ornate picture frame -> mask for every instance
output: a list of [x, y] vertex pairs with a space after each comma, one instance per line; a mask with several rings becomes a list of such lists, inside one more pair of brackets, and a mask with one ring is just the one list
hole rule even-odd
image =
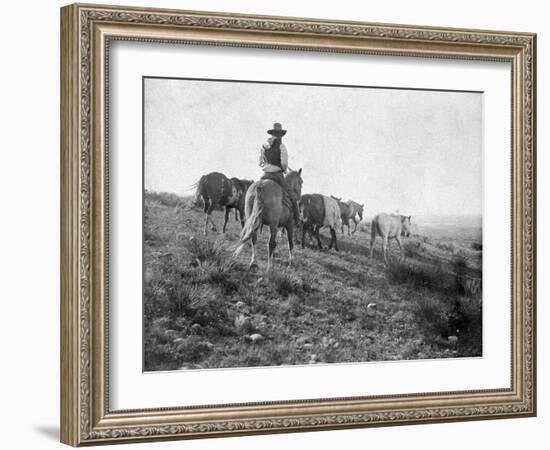
[[[536, 35], [529, 33], [441, 28], [218, 13], [75, 4], [61, 8], [61, 442], [74, 446], [168, 439], [177, 439], [393, 425], [535, 416], [536, 409]], [[456, 59], [467, 61], [503, 61], [511, 64], [511, 204], [511, 279], [511, 386], [506, 389], [420, 393], [400, 395], [265, 402], [222, 405], [114, 411], [109, 407], [109, 265], [109, 153], [108, 68], [110, 43], [118, 40], [326, 52]]]

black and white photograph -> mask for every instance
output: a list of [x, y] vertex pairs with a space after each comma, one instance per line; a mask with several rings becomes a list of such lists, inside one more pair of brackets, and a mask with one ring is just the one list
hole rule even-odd
[[143, 77], [143, 354], [145, 371], [233, 368], [482, 357], [483, 92], [453, 91], [382, 87]]

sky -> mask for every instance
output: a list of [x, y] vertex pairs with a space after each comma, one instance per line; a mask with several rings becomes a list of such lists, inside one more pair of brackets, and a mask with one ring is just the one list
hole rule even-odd
[[228, 176], [257, 180], [262, 173], [258, 163], [260, 148], [274, 122], [281, 122], [287, 133], [283, 139], [289, 154], [289, 166], [293, 169], [303, 168], [303, 193], [320, 193], [354, 200], [365, 205], [366, 215], [373, 215], [379, 212], [399, 212], [412, 215], [481, 215], [482, 209], [483, 93], [380, 88], [301, 85], [224, 81], [144, 78], [144, 186], [146, 190], [172, 192], [182, 195], [194, 194], [192, 185], [204, 174], [218, 170]]

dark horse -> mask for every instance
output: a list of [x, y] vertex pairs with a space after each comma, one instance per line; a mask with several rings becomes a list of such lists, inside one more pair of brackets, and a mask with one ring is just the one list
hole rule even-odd
[[[257, 233], [262, 224], [270, 227], [270, 237], [268, 247], [268, 254], [267, 271], [273, 266], [273, 259], [278, 228], [283, 227], [287, 233], [289, 253], [289, 264], [293, 263], [292, 259], [294, 224], [294, 217], [290, 206], [283, 201], [283, 189], [276, 181], [263, 179], [252, 184], [246, 194], [245, 204], [246, 222], [242, 231], [238, 247], [234, 253], [234, 257], [238, 256], [247, 241], [251, 240], [252, 248], [252, 255], [250, 263], [250, 267], [255, 265]], [[294, 201], [300, 198], [302, 186], [301, 169], [297, 171], [291, 171], [284, 177]]]
[[252, 181], [235, 178], [228, 179], [224, 174], [217, 172], [213, 172], [201, 177], [198, 182], [195, 197], [195, 202], [202, 198], [204, 205], [204, 211], [206, 215], [204, 230], [204, 234], [207, 235], [208, 224], [210, 221], [212, 231], [217, 231], [216, 227], [211, 216], [212, 211], [217, 207], [225, 207], [225, 214], [223, 232], [225, 233], [229, 215], [230, 209], [234, 208], [236, 221], [237, 219], [237, 210], [240, 215], [241, 226], [244, 227], [244, 220], [245, 216], [244, 205], [244, 199], [248, 188], [252, 183]]
[[319, 234], [320, 229], [324, 226], [329, 226], [331, 237], [329, 248], [330, 250], [333, 246], [337, 252], [338, 250], [336, 235], [336, 230], [340, 224], [340, 211], [336, 200], [319, 194], [304, 194], [299, 201], [299, 207], [302, 225], [302, 249], [305, 245], [305, 236], [307, 232], [315, 237], [318, 243], [319, 249], [323, 249]]

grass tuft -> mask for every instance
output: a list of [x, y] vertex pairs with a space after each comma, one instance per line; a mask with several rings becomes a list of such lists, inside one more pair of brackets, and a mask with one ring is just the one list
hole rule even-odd
[[450, 332], [449, 319], [450, 310], [446, 304], [439, 299], [427, 296], [421, 296], [416, 299], [416, 303], [413, 310], [423, 327], [441, 337], [447, 338]]
[[278, 294], [283, 297], [287, 297], [291, 294], [298, 294], [302, 291], [303, 281], [301, 281], [287, 269], [276, 270], [271, 270], [268, 275], [267, 279], [269, 284], [274, 291]]
[[224, 266], [226, 259], [225, 251], [221, 240], [210, 240], [205, 237], [192, 237], [184, 242], [184, 246], [188, 253], [189, 257], [194, 265], [201, 266], [207, 264], [212, 264], [220, 268]]

